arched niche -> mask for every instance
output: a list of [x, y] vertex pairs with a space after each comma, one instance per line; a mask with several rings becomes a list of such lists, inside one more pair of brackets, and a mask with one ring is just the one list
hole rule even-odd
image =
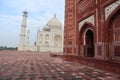
[[54, 46], [57, 47], [62, 47], [62, 37], [60, 35], [56, 35], [54, 38]]

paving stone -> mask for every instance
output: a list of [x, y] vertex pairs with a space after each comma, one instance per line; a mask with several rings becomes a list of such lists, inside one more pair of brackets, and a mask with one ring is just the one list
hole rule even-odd
[[120, 80], [120, 75], [108, 72], [102, 70], [96, 69], [95, 68], [86, 66], [75, 62], [65, 61], [59, 58], [53, 57], [52, 57], [47, 53], [30, 52], [26, 52], [8, 51], [0, 51], [0, 80]]

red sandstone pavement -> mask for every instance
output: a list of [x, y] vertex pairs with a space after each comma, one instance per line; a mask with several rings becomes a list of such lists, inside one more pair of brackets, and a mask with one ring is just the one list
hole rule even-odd
[[120, 80], [120, 76], [119, 74], [115, 74], [108, 72], [97, 69], [90, 67], [88, 67], [84, 65], [78, 63], [67, 61], [65, 61], [59, 58], [53, 57], [52, 57], [47, 53], [28, 52], [23, 52], [11, 51], [0, 51], [0, 80]]

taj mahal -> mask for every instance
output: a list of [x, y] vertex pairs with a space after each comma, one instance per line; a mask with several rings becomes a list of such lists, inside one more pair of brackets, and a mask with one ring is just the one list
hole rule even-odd
[[20, 38], [18, 46], [18, 51], [30, 51], [45, 52], [63, 52], [63, 37], [64, 39], [63, 35], [64, 35], [62, 28], [62, 24], [56, 16], [55, 14], [54, 17], [51, 18], [44, 27], [42, 31], [38, 29], [38, 31], [36, 31], [37, 33], [36, 41], [35, 41], [34, 45], [30, 45], [29, 43], [30, 35], [30, 30], [26, 31], [27, 23], [26, 24], [27, 20], [28, 12], [26, 11], [24, 11], [22, 23], [21, 27]]

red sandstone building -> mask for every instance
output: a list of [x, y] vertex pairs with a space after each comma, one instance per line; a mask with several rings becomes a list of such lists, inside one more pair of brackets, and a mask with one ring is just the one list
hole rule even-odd
[[65, 24], [64, 43], [64, 52], [69, 55], [77, 55], [83, 57], [87, 57], [96, 59], [101, 60], [114, 60], [119, 62], [120, 58], [120, 0], [65, 0]]

